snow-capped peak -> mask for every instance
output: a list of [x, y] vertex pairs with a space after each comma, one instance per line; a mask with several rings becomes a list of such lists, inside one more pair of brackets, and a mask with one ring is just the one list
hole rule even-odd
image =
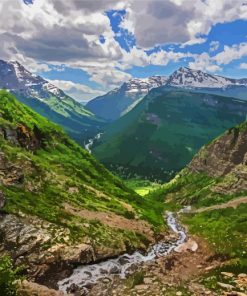
[[166, 85], [179, 87], [194, 88], [223, 88], [227, 87], [231, 85], [242, 84], [240, 80], [227, 78], [222, 76], [214, 75], [206, 73], [200, 70], [197, 70], [191, 69], [187, 67], [181, 67], [172, 74], [169, 78]]
[[126, 92], [127, 93], [140, 93], [145, 94], [147, 93], [153, 88], [161, 86], [165, 84], [167, 80], [167, 77], [161, 76], [150, 76], [152, 77], [144, 78], [133, 78], [123, 84], [120, 88], [121, 90]]
[[42, 100], [47, 99], [54, 95], [62, 99], [65, 97], [65, 94], [59, 89], [46, 80], [39, 76], [33, 74], [17, 61], [12, 61], [8, 62], [6, 61], [0, 60], [0, 88], [5, 88], [10, 90], [16, 93], [21, 93], [24, 95], [33, 97]]

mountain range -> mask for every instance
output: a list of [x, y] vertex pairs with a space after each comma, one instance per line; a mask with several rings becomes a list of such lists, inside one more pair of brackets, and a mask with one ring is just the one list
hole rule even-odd
[[181, 88], [175, 88], [162, 87], [151, 90], [147, 96], [133, 109], [122, 117], [108, 126], [103, 135], [96, 143], [93, 149], [93, 154], [110, 169], [116, 172], [122, 176], [133, 176], [137, 175], [154, 179], [168, 180], [173, 173], [183, 168], [192, 159], [195, 154], [202, 146], [216, 137], [225, 130], [245, 120], [247, 113], [247, 101], [243, 101], [238, 99], [210, 94], [185, 91]]
[[[18, 63], [9, 63], [1, 68], [1, 82], [8, 90], [0, 91], [0, 268], [0, 288], [3, 295], [25, 295], [111, 295], [131, 295], [136, 292], [138, 296], [148, 288], [152, 295], [159, 295], [159, 291], [168, 295], [204, 295], [223, 295], [226, 288], [232, 290], [231, 294], [242, 295], [246, 292], [246, 251], [247, 125], [245, 121], [247, 112], [247, 101], [236, 98], [207, 93], [203, 90], [217, 89], [223, 92], [231, 87], [246, 89], [245, 80], [229, 80], [201, 73], [198, 77], [192, 70], [183, 68], [174, 73], [174, 77], [160, 86], [150, 89], [131, 84], [137, 94], [142, 89], [147, 94], [132, 108], [127, 108], [125, 114], [115, 121], [105, 126], [105, 131], [92, 153], [112, 170], [126, 177], [139, 176], [150, 179], [168, 180], [176, 174], [175, 178], [147, 196], [140, 197], [122, 181], [111, 173], [82, 147], [68, 137], [61, 127], [46, 119], [58, 120], [49, 114], [60, 114], [63, 125], [73, 136], [74, 130], [66, 119], [65, 112], [71, 115], [75, 111], [100, 123], [99, 119], [47, 81], [28, 72]], [[127, 253], [143, 257], [136, 249], [146, 250], [151, 246], [159, 244], [166, 253], [183, 228], [174, 222], [172, 229], [180, 228], [176, 235], [169, 233], [164, 217], [165, 211], [178, 211], [177, 219], [181, 219], [190, 235], [186, 242], [177, 246], [168, 257], [164, 253], [142, 265], [130, 265], [128, 277], [119, 281], [120, 271], [111, 258], [118, 258], [121, 265], [131, 258]], [[87, 272], [86, 277], [93, 278], [94, 267], [99, 269], [101, 278], [81, 288], [74, 284], [69, 285], [68, 276], [72, 274], [80, 278], [80, 268], [87, 264], [91, 272]], [[49, 289], [56, 288], [62, 278], [68, 283], [68, 289], [65, 293]], [[43, 104], [52, 111], [45, 113], [47, 118], [40, 115], [25, 105], [30, 105], [40, 113], [44, 112]], [[102, 263], [108, 263], [109, 270], [102, 269]], [[175, 277], [179, 282], [171, 284]], [[17, 94], [18, 101], [10, 92]], [[43, 103], [40, 110], [37, 102]], [[28, 280], [22, 280], [23, 273]], [[57, 104], [52, 104], [54, 97]], [[188, 270], [189, 277], [184, 277]]]
[[105, 119], [109, 121], [113, 121], [117, 119], [128, 112], [135, 107], [142, 98], [152, 89], [166, 84], [167, 78], [163, 76], [153, 76], [151, 77], [142, 79], [136, 78], [131, 79], [120, 86], [120, 87], [113, 90], [102, 96], [100, 96], [92, 100], [87, 103], [86, 107], [98, 116]]
[[151, 89], [163, 86], [165, 88], [172, 88], [170, 87], [179, 88], [195, 92], [202, 92], [216, 94], [247, 100], [247, 78], [239, 79], [234, 79], [216, 75], [209, 74], [199, 70], [195, 70], [185, 67], [181, 67], [168, 77], [162, 76], [153, 76], [149, 78], [141, 79], [131, 79], [112, 91], [104, 95], [91, 100], [86, 106], [90, 110], [98, 116], [107, 120], [113, 121], [127, 113], [136, 106]]
[[52, 121], [59, 124], [74, 138], [81, 142], [89, 135], [93, 134], [102, 126], [103, 121], [99, 119], [93, 114], [79, 103], [48, 81], [39, 76], [34, 75], [18, 62], [17, 61], [7, 62], [0, 59], [0, 89], [6, 89], [15, 95], [22, 102], [29, 106], [40, 114], [46, 117]]

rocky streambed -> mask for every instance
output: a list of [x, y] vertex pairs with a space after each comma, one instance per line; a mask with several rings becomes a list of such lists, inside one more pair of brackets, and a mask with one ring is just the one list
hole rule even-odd
[[98, 283], [99, 281], [117, 276], [121, 278], [124, 278], [132, 272], [134, 268], [146, 262], [151, 261], [161, 256], [165, 256], [169, 254], [176, 248], [181, 245], [187, 240], [187, 236], [185, 231], [181, 225], [178, 222], [174, 214], [170, 212], [167, 212], [165, 217], [168, 225], [173, 232], [177, 235], [177, 239], [175, 241], [167, 242], [162, 241], [152, 246], [146, 254], [144, 254], [139, 251], [137, 251], [132, 254], [124, 254], [114, 259], [109, 259], [105, 261], [98, 263], [80, 266], [74, 270], [71, 276], [58, 282], [59, 290], [65, 292], [77, 289], [82, 289], [86, 292], [88, 287], [91, 287]]

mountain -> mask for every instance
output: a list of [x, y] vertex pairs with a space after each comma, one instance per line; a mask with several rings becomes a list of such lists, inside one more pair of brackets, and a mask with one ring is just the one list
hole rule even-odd
[[168, 79], [166, 85], [171, 86], [175, 86], [185, 88], [187, 87], [192, 88], [225, 88], [229, 86], [238, 85], [243, 85], [247, 86], [247, 79], [235, 79], [227, 78], [222, 76], [214, 75], [209, 74], [199, 70], [196, 70], [185, 67], [181, 67], [172, 74]]
[[93, 114], [79, 103], [67, 95], [61, 90], [46, 80], [39, 76], [34, 75], [18, 62], [17, 61], [11, 62], [0, 60], [0, 89], [7, 89], [12, 93], [23, 103], [29, 106], [42, 115], [54, 122], [59, 124], [77, 140], [81, 140], [91, 134], [98, 130], [103, 123]]
[[[239, 274], [244, 273], [243, 279], [246, 283], [247, 257], [246, 251], [247, 235], [247, 129], [247, 122], [229, 129], [222, 135], [203, 147], [195, 156], [189, 165], [184, 169], [171, 181], [158, 191], [154, 192], [150, 198], [164, 200], [167, 208], [182, 208], [187, 206], [187, 210], [181, 212], [180, 217], [191, 235], [197, 240], [201, 252], [203, 249], [203, 244], [207, 244], [207, 258], [199, 263], [205, 266], [206, 262], [210, 262], [210, 269], [198, 269], [196, 273], [196, 278], [193, 279], [193, 284], [200, 284], [200, 291], [207, 289], [211, 289], [210, 295], [224, 295], [224, 290], [227, 287], [238, 295], [244, 295], [247, 287], [241, 288]], [[198, 279], [198, 274], [203, 270], [202, 280]], [[231, 285], [224, 285], [229, 283], [229, 278], [231, 281]], [[192, 286], [187, 281], [186, 286]], [[215, 294], [216, 286], [218, 293]], [[192, 293], [191, 295], [200, 295]]]
[[217, 75], [209, 74], [199, 70], [191, 69], [187, 67], [181, 67], [168, 77], [162, 76], [154, 76], [142, 79], [134, 78], [122, 84], [121, 87], [115, 89], [102, 96], [100, 96], [88, 102], [86, 106], [87, 108], [98, 116], [109, 121], [113, 121], [119, 118], [134, 108], [141, 100], [144, 96], [148, 94], [151, 89], [163, 86], [165, 88], [182, 88], [186, 90], [203, 93], [202, 92], [237, 98], [247, 100], [247, 78], [237, 79], [229, 78]]
[[245, 122], [229, 129], [222, 135], [202, 147], [185, 169], [180, 172], [173, 181], [164, 186], [163, 193], [168, 194], [173, 202], [177, 202], [181, 205], [191, 205], [197, 208], [210, 206], [227, 202], [236, 198], [242, 197], [246, 197], [247, 191], [247, 162], [247, 122]]
[[247, 100], [247, 78], [237, 79], [229, 78], [217, 75], [209, 74], [199, 70], [195, 70], [185, 67], [181, 67], [172, 74], [168, 79], [165, 85], [168, 87], [176, 87], [185, 89], [189, 89], [191, 91], [195, 91], [209, 93], [238, 98], [240, 99]]
[[52, 123], [15, 99], [12, 95], [5, 91], [0, 91], [0, 228], [0, 258], [7, 254], [13, 258], [16, 265], [22, 265], [29, 278], [48, 285], [54, 287], [57, 280], [67, 276], [77, 265], [115, 256], [121, 253], [139, 248], [145, 249], [150, 242], [154, 242], [154, 231], [158, 226], [161, 230], [163, 223], [162, 208], [159, 203], [153, 206], [153, 201], [138, 196], [108, 171], [85, 150], [67, 136], [60, 127]]
[[86, 106], [87, 108], [98, 116], [107, 120], [112, 121], [117, 119], [134, 108], [139, 101], [152, 89], [164, 85], [166, 82], [167, 78], [162, 76], [152, 76], [152, 77], [141, 79], [135, 78], [128, 81], [122, 84], [121, 87], [115, 89], [102, 96], [100, 96], [88, 102]]
[[132, 110], [127, 114], [109, 126], [94, 148], [93, 149], [93, 154], [110, 169], [124, 176], [127, 176], [135, 174], [153, 179], [167, 180], [174, 171], [178, 171], [184, 167], [192, 159], [195, 154], [204, 144], [213, 139], [227, 129], [245, 120], [247, 112], [247, 102], [231, 98], [208, 94], [191, 92], [177, 89], [177, 90], [162, 87], [153, 90]]

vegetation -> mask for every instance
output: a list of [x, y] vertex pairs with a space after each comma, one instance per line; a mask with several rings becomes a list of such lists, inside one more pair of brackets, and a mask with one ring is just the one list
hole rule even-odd
[[234, 209], [232, 208], [220, 209], [212, 211], [204, 212], [193, 215], [184, 215], [184, 222], [189, 225], [190, 230], [192, 233], [199, 234], [208, 240], [209, 244], [210, 244], [217, 254], [226, 255], [227, 257], [234, 258], [247, 259], [246, 247], [247, 243], [247, 205], [243, 204]]
[[[136, 247], [147, 240], [139, 234], [124, 230], [113, 229], [104, 225], [99, 221], [88, 220], [73, 213], [66, 208], [66, 204], [75, 209], [86, 209], [93, 211], [112, 212], [130, 219], [136, 216], [146, 220], [158, 229], [163, 226], [162, 209], [161, 203], [154, 204], [149, 198], [142, 198], [133, 191], [125, 186], [123, 182], [109, 172], [88, 153], [77, 144], [68, 138], [61, 128], [39, 115], [20, 103], [9, 93], [2, 91], [0, 95], [0, 130], [8, 130], [10, 134], [17, 135], [18, 139], [7, 139], [0, 135], [0, 144], [5, 163], [13, 168], [13, 176], [10, 171], [10, 180], [7, 176], [0, 184], [0, 189], [8, 199], [5, 207], [5, 211], [19, 215], [20, 212], [38, 217], [55, 224], [69, 229], [71, 241], [80, 240], [85, 236], [94, 239], [96, 244], [111, 246], [120, 242]], [[132, 205], [133, 211], [128, 208], [125, 204]]]
[[5, 257], [0, 257], [0, 286], [1, 296], [16, 296], [17, 294], [17, 285], [16, 281], [21, 279], [20, 273], [21, 269], [19, 268], [14, 268], [12, 262], [11, 258], [7, 256], [3, 256]]
[[[206, 211], [196, 213], [196, 209], [199, 208], [223, 204], [231, 200], [247, 196], [247, 190], [245, 184], [246, 167], [240, 160], [236, 163], [229, 163], [231, 169], [217, 177], [217, 165], [214, 170], [209, 167], [211, 162], [208, 160], [207, 165], [202, 165], [203, 161], [201, 161], [209, 151], [217, 150], [223, 147], [226, 149], [232, 149], [236, 154], [240, 148], [242, 158], [246, 153], [245, 139], [246, 134], [239, 135], [247, 130], [247, 122], [245, 122], [227, 131], [222, 138], [220, 137], [216, 139], [202, 149], [200, 151], [190, 165], [179, 173], [174, 179], [157, 190], [148, 195], [148, 198], [155, 198], [156, 200], [165, 201], [165, 208], [181, 208], [187, 205], [191, 205], [194, 212], [182, 215], [183, 223], [188, 225], [190, 233], [201, 236], [207, 240], [209, 245], [220, 258], [229, 260], [227, 270], [235, 270], [235, 273], [247, 268], [247, 255], [246, 251], [247, 239], [247, 203], [239, 204], [236, 208], [217, 208], [217, 206]], [[236, 142], [236, 134], [239, 138], [238, 145], [224, 145], [224, 139], [228, 142], [231, 137], [225, 138], [226, 135], [232, 132], [233, 130]], [[214, 279], [211, 284], [214, 285], [215, 280], [219, 279], [219, 272], [215, 272]], [[224, 161], [228, 161], [225, 156], [230, 155], [230, 151], [224, 151]], [[211, 172], [210, 177], [206, 172]], [[220, 158], [219, 164], [223, 161]], [[201, 172], [196, 172], [197, 168]]]
[[144, 196], [161, 187], [161, 184], [147, 180], [139, 179], [129, 179], [124, 181], [127, 187], [132, 189], [138, 194], [142, 196]]
[[68, 96], [62, 93], [59, 95], [63, 95], [62, 100], [59, 96], [53, 95], [48, 92], [42, 92], [37, 95], [44, 96], [42, 101], [31, 96], [24, 96], [19, 93], [16, 94], [17, 99], [22, 103], [30, 107], [34, 110], [41, 115], [58, 124], [63, 127], [68, 134], [74, 139], [82, 144], [89, 137], [90, 137], [101, 128], [105, 125], [103, 120], [98, 118], [88, 110], [83, 107], [79, 102], [77, 102]]
[[231, 183], [235, 181], [234, 177], [230, 175], [219, 177], [211, 177], [204, 173], [194, 173], [190, 171], [186, 168], [179, 173], [175, 178], [168, 183], [164, 185], [159, 189], [155, 191], [150, 194], [149, 198], [155, 198], [159, 200], [163, 200], [167, 203], [171, 202], [173, 204], [182, 207], [187, 205], [191, 205], [197, 208], [210, 206], [212, 205], [224, 203], [232, 199], [246, 195], [247, 190], [238, 191], [230, 193], [225, 193], [224, 191], [216, 190], [217, 186], [224, 185]]
[[156, 90], [149, 93], [136, 107], [127, 114], [112, 124], [107, 128], [98, 145], [93, 150], [94, 155], [111, 170], [121, 174], [121, 170], [132, 177], [136, 174], [144, 178], [148, 176], [150, 180], [159, 180], [166, 181], [171, 179], [174, 175], [173, 173], [181, 170], [184, 166], [190, 162], [193, 157], [202, 146], [218, 136], [229, 128], [245, 120], [247, 108], [247, 102], [243, 102], [230, 98], [198, 93], [192, 93], [180, 91], [163, 91]]

